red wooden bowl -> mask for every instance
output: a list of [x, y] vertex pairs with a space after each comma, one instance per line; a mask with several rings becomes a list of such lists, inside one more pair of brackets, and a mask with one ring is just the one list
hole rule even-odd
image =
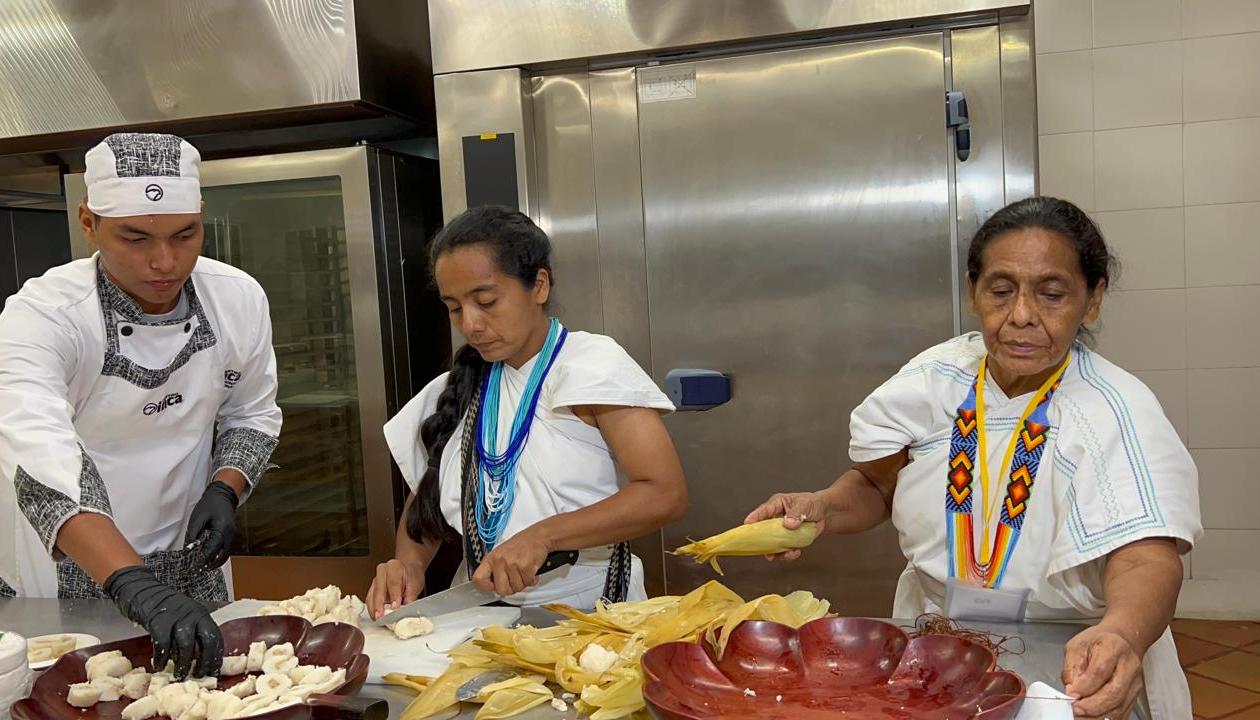
[[1019, 710], [1025, 694], [1024, 682], [1013, 673], [995, 670], [995, 656], [989, 649], [967, 640], [950, 636], [927, 636], [912, 640], [897, 626], [874, 620], [855, 618], [823, 618], [794, 629], [777, 623], [748, 621], [736, 628], [721, 659], [707, 643], [667, 643], [648, 650], [641, 660], [647, 680], [642, 693], [653, 716], [659, 720], [723, 720], [741, 718], [772, 720], [872, 719], [933, 720], [1011, 720]]
[[[265, 616], [232, 620], [221, 625], [225, 655], [246, 654], [250, 642], [265, 641], [268, 646], [291, 642], [301, 664], [326, 666], [346, 670], [346, 682], [330, 695], [312, 695], [305, 704], [292, 706], [256, 716], [260, 720], [307, 720], [334, 717], [371, 716], [383, 711], [379, 708], [344, 697], [362, 686], [367, 676], [369, 657], [363, 654], [364, 636], [357, 627], [340, 623], [329, 623], [313, 626], [302, 618], [291, 616]], [[13, 705], [11, 714], [15, 720], [119, 720], [122, 709], [132, 701], [126, 698], [117, 701], [99, 703], [88, 709], [73, 708], [65, 701], [69, 685], [87, 680], [85, 663], [90, 656], [117, 649], [137, 667], [143, 666], [151, 671], [152, 643], [148, 634], [75, 651], [64, 655], [35, 681], [31, 696]], [[242, 679], [244, 675], [220, 678], [220, 689], [230, 688]]]

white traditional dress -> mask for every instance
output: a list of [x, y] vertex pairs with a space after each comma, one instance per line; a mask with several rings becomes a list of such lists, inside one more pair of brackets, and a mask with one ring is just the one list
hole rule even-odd
[[[616, 494], [624, 480], [599, 430], [583, 422], [571, 409], [580, 405], [603, 405], [650, 408], [670, 413], [675, 407], [653, 381], [615, 341], [605, 336], [577, 331], [570, 332], [543, 384], [533, 425], [515, 471], [516, 496], [502, 541], [551, 515], [578, 510]], [[604, 590], [612, 548], [583, 549], [576, 564], [543, 583], [506, 599], [511, 604], [532, 606], [559, 602], [582, 608], [592, 608]], [[447, 386], [446, 372], [425, 386], [385, 427], [386, 440], [406, 482], [415, 492], [428, 464], [427, 453], [419, 438], [420, 424], [434, 412], [440, 394]], [[461, 423], [446, 445], [440, 462], [439, 479], [442, 515], [461, 535], [466, 532], [461, 513], [461, 470], [460, 451], [465, 423]], [[498, 422], [501, 436], [507, 435], [537, 356], [517, 369], [504, 365]], [[634, 557], [628, 599], [644, 599], [643, 573], [640, 561]], [[457, 572], [457, 577], [467, 577], [469, 570], [465, 563]]]
[[[1107, 554], [1142, 538], [1173, 537], [1184, 554], [1201, 535], [1197, 472], [1190, 456], [1153, 394], [1139, 380], [1078, 343], [1048, 408], [1050, 428], [1017, 543], [1001, 587], [1030, 590], [1026, 619], [1091, 622], [1101, 617], [1105, 609], [1102, 579]], [[899, 474], [891, 515], [909, 564], [899, 580], [893, 615], [909, 619], [926, 612], [944, 612], [946, 583], [950, 575], [945, 494], [956, 410], [968, 395], [986, 351], [981, 334], [971, 332], [925, 351], [875, 391], [852, 413], [850, 457], [856, 462], [876, 460], [909, 448], [910, 462]], [[1146, 654], [1144, 669], [1150, 711], [1154, 720], [1182, 720], [1191, 716], [1188, 687], [1168, 631]], [[994, 502], [1003, 502], [1008, 469], [1001, 466], [1009, 442], [1033, 393], [1009, 399], [989, 376], [984, 384], [989, 471], [997, 482]], [[982, 523], [976, 522], [976, 548], [982, 545]], [[979, 508], [979, 484], [972, 495]]]
[[101, 597], [99, 588], [76, 564], [62, 556], [54, 545], [61, 524], [80, 511], [109, 515], [127, 540], [163, 582], [200, 600], [228, 600], [225, 573], [200, 571], [197, 552], [183, 548], [189, 514], [218, 469], [239, 469], [253, 488], [276, 446], [281, 424], [268, 304], [260, 286], [243, 271], [200, 257], [173, 313], [150, 317], [107, 278], [95, 257], [68, 263], [26, 283], [0, 314], [0, 479], [0, 594], [53, 597]]

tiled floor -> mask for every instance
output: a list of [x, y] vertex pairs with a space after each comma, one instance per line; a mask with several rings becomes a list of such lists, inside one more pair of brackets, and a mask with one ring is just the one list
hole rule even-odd
[[1174, 637], [1183, 667], [1187, 672], [1196, 720], [1260, 720], [1260, 623], [1252, 622], [1186, 620], [1176, 620], [1173, 624]]

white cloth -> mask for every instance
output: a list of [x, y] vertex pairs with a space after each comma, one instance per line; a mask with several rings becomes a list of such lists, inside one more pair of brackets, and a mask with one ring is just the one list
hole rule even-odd
[[[1078, 343], [1048, 412], [1050, 431], [1019, 540], [1003, 582], [1004, 588], [1030, 588], [1027, 620], [1097, 620], [1105, 609], [1102, 581], [1106, 554], [1127, 544], [1150, 536], [1175, 538], [1183, 554], [1201, 537], [1197, 471], [1191, 458], [1151, 391], [1131, 375]], [[852, 413], [850, 457], [856, 462], [876, 460], [909, 447], [910, 463], [900, 472], [891, 513], [908, 565], [899, 582], [893, 617], [914, 617], [925, 612], [942, 612], [948, 570], [944, 502], [947, 462], [955, 413], [968, 392], [986, 350], [980, 333], [969, 333], [925, 351], [875, 391]], [[1145, 673], [1153, 720], [1181, 720], [1190, 716], [1188, 688], [1168, 633], [1146, 653]], [[985, 380], [988, 464], [995, 483], [992, 503], [1002, 502], [1008, 469], [998, 467], [1031, 394], [1009, 399], [990, 377]], [[972, 492], [979, 510], [981, 498], [978, 473]], [[978, 548], [982, 523], [976, 522]]]
[[1025, 700], [1014, 720], [1073, 720], [1074, 714], [1070, 697], [1041, 682], [1035, 682], [1027, 687]]
[[[599, 430], [583, 422], [570, 408], [585, 405], [607, 405], [650, 408], [669, 413], [675, 407], [653, 381], [613, 339], [600, 335], [572, 330], [543, 385], [532, 429], [515, 471], [516, 498], [503, 540], [552, 515], [581, 509], [617, 493], [622, 477]], [[415, 492], [429, 460], [418, 435], [421, 423], [432, 414], [448, 381], [445, 372], [428, 385], [385, 425], [386, 440], [406, 482]], [[575, 567], [507, 600], [513, 604], [531, 606], [559, 602], [579, 607], [593, 607], [603, 590], [611, 548], [583, 550]], [[445, 447], [440, 464], [441, 511], [448, 523], [460, 533], [464, 532], [460, 503], [461, 487], [459, 450], [463, 438], [462, 422]], [[505, 439], [537, 356], [517, 370], [505, 365], [500, 398], [499, 433]], [[635, 557], [630, 599], [644, 599], [641, 562]]]
[[215, 472], [227, 466], [241, 471], [252, 485], [265, 467], [280, 431], [281, 413], [275, 402], [277, 384], [268, 305], [261, 287], [244, 272], [201, 257], [183, 291], [188, 296], [188, 316], [149, 325], [136, 305], [107, 280], [99, 279], [96, 257], [65, 264], [27, 282], [0, 314], [0, 523], [0, 578], [20, 596], [56, 596], [59, 590], [52, 546], [62, 523], [79, 511], [108, 514], [140, 555], [181, 549], [189, 513]]

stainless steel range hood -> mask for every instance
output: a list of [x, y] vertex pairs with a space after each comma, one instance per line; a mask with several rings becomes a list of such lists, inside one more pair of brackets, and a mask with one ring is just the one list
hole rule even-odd
[[0, 6], [0, 121], [0, 154], [51, 152], [87, 145], [112, 128], [158, 127], [192, 135], [397, 117], [431, 130], [433, 106], [426, 3], [370, 0], [6, 0]]

